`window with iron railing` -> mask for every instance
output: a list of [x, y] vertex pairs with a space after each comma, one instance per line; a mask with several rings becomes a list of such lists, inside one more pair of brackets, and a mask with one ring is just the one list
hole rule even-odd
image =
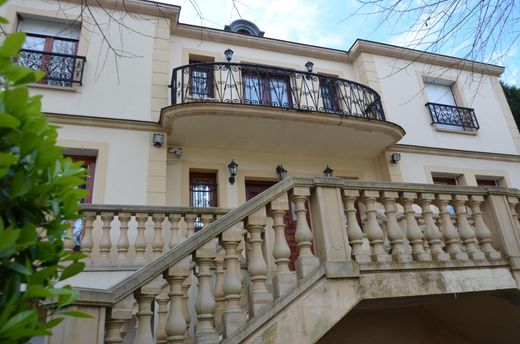
[[190, 94], [195, 97], [206, 98], [213, 98], [213, 71], [210, 65], [204, 63], [204, 61], [190, 60]]
[[341, 110], [339, 99], [338, 88], [336, 79], [324, 78], [319, 78], [320, 86], [320, 91], [322, 99], [323, 107], [324, 112], [330, 112], [335, 113]]
[[292, 104], [290, 92], [290, 80], [288, 76], [281, 73], [271, 73], [266, 70], [249, 68], [243, 71], [242, 77], [243, 79], [243, 86], [244, 102], [247, 104], [254, 104], [281, 107], [291, 107]]
[[80, 30], [79, 26], [63, 22], [47, 21], [38, 19], [21, 17], [19, 22], [18, 31], [26, 32], [26, 39], [19, 54], [18, 63], [21, 65], [36, 71], [42, 71], [46, 73], [41, 83], [53, 86], [69, 87], [76, 84], [81, 85], [83, 73], [83, 68], [85, 61], [85, 57], [77, 56]]
[[447, 82], [438, 81], [437, 83], [431, 82], [425, 82], [425, 91], [429, 101], [426, 105], [430, 113], [433, 125], [438, 129], [444, 129], [456, 131], [473, 131], [480, 128], [473, 109], [457, 106], [452, 89], [452, 84], [446, 84]]

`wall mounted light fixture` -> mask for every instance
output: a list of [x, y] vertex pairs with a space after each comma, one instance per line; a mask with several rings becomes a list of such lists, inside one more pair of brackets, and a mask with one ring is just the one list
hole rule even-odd
[[333, 169], [332, 169], [327, 165], [325, 169], [323, 171], [325, 177], [333, 177]]
[[224, 52], [224, 54], [228, 63], [229, 62], [232, 60], [233, 55], [234, 51], [228, 48]]
[[305, 65], [307, 72], [312, 73], [313, 71], [313, 67], [314, 63], [310, 61], [309, 61], [305, 63]]
[[283, 169], [283, 164], [282, 166], [281, 164], [276, 167], [276, 172], [278, 175], [280, 180], [286, 179], [288, 175], [288, 171], [284, 168]]
[[154, 133], [153, 136], [153, 145], [158, 148], [162, 146], [163, 145], [165, 140], [165, 136], [164, 133]]
[[401, 160], [401, 154], [399, 153], [393, 153], [391, 154], [391, 158], [390, 162], [396, 164]]
[[229, 170], [230, 176], [228, 180], [231, 185], [233, 185], [235, 181], [235, 178], [237, 174], [238, 170], [238, 164], [232, 160], [227, 166]]

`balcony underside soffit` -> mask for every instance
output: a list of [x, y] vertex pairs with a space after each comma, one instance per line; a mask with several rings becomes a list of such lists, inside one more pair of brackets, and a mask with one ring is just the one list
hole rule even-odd
[[399, 141], [406, 134], [401, 127], [391, 122], [313, 112], [273, 108], [254, 105], [202, 103], [188, 103], [162, 109], [161, 122], [168, 134], [168, 145], [205, 147], [274, 153], [303, 154], [364, 158], [374, 158], [389, 146]]

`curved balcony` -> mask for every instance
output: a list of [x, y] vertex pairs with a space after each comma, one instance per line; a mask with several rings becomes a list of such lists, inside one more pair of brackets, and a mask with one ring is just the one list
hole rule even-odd
[[162, 110], [162, 124], [169, 133], [168, 145], [181, 145], [279, 153], [329, 155], [333, 156], [370, 158], [378, 155], [388, 146], [400, 140], [406, 134], [399, 125], [386, 121], [380, 97], [373, 89], [355, 82], [333, 77], [269, 66], [233, 63], [196, 63], [173, 69], [171, 88], [172, 105]]
[[171, 93], [172, 105], [196, 102], [211, 102], [256, 105], [269, 107], [328, 113], [345, 116], [353, 116], [376, 120], [385, 120], [384, 113], [379, 94], [369, 87], [355, 82], [339, 78], [275, 67], [249, 64], [229, 63], [198, 63], [183, 66], [173, 69], [171, 86]]

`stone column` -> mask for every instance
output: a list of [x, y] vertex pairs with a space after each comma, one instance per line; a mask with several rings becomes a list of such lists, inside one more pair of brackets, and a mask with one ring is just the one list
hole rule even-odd
[[120, 234], [119, 239], [117, 244], [118, 250], [118, 263], [124, 265], [129, 264], [128, 249], [129, 251], [128, 228], [128, 224], [131, 218], [131, 213], [119, 213], [118, 216], [120, 223]]
[[427, 240], [430, 247], [430, 253], [434, 261], [444, 262], [449, 260], [450, 256], [443, 250], [443, 238], [441, 233], [436, 225], [433, 217], [433, 213], [431, 207], [432, 202], [435, 200], [435, 195], [427, 193], [421, 193], [418, 199], [418, 202], [422, 209], [422, 213], [424, 221], [425, 231], [425, 239]]
[[451, 195], [445, 194], [436, 194], [436, 200], [435, 204], [439, 209], [440, 223], [442, 228], [442, 232], [445, 240], [446, 248], [447, 253], [450, 255], [451, 259], [462, 261], [466, 261], [470, 259], [467, 254], [460, 249], [459, 244], [459, 237], [458, 233], [456, 229], [453, 225], [451, 221], [451, 217], [450, 213], [448, 209], [448, 204], [452, 199]]
[[381, 201], [385, 208], [387, 232], [387, 236], [392, 248], [392, 256], [394, 261], [399, 262], [408, 262], [412, 261], [412, 256], [405, 250], [404, 243], [404, 236], [402, 230], [397, 221], [396, 216], [396, 201], [399, 196], [398, 192], [383, 191], [381, 195]]
[[466, 206], [466, 202], [469, 198], [465, 195], [455, 195], [453, 201], [453, 205], [455, 209], [457, 218], [457, 224], [458, 228], [459, 236], [462, 242], [465, 247], [466, 252], [471, 259], [477, 261], [485, 260], [485, 256], [478, 245], [475, 233], [469, 223], [467, 217]]
[[417, 199], [417, 194], [412, 192], [402, 192], [401, 194], [400, 203], [403, 205], [407, 228], [407, 238], [412, 248], [412, 256], [414, 260], [419, 261], [432, 261], [432, 256], [426, 252], [425, 252], [423, 240], [423, 235], [415, 217], [416, 214], [413, 208], [414, 201]]

